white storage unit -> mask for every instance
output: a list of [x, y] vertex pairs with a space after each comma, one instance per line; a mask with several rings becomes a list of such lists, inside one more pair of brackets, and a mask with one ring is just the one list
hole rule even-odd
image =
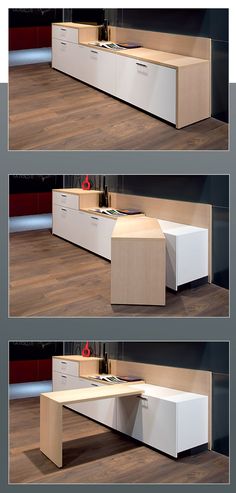
[[113, 229], [116, 223], [115, 219], [111, 217], [103, 217], [95, 214], [91, 214], [79, 210], [79, 196], [67, 193], [53, 192], [53, 224], [52, 233], [74, 243], [90, 251], [107, 259], [111, 260], [111, 238]]
[[146, 390], [141, 397], [126, 397], [117, 399], [117, 430], [143, 442], [172, 456], [177, 457], [178, 453], [208, 442], [208, 397], [204, 396], [146, 384], [137, 386]]
[[180, 285], [208, 276], [208, 229], [171, 222], [158, 219], [160, 225], [166, 239], [166, 286], [176, 291]]
[[[146, 384], [133, 384], [139, 389], [143, 390], [142, 396], [101, 399], [65, 406], [75, 411], [123, 433], [176, 458], [179, 453], [208, 442], [208, 397], [203, 395], [180, 391], [173, 389]], [[79, 362], [67, 367], [65, 372], [63, 360], [54, 359], [53, 370], [53, 391], [96, 387], [106, 385], [100, 382], [95, 382], [79, 377]]]
[[79, 375], [79, 363], [75, 361], [71, 361], [66, 359], [53, 358], [53, 372], [57, 372], [69, 375], [78, 377]]
[[172, 123], [176, 124], [176, 69], [166, 67], [152, 63], [140, 61], [134, 58], [130, 58], [125, 56], [117, 56], [117, 69], [116, 96], [138, 107]]

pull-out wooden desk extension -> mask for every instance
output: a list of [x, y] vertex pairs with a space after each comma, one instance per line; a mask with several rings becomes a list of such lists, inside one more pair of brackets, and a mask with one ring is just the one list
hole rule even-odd
[[62, 418], [62, 407], [69, 404], [114, 397], [119, 397], [139, 395], [143, 394], [143, 390], [127, 384], [116, 384], [114, 385], [84, 389], [78, 389], [44, 393], [40, 395], [40, 450], [53, 462], [59, 467], [62, 467], [62, 431], [63, 427]]
[[111, 244], [111, 254], [112, 258], [111, 269], [111, 304], [117, 304], [165, 305], [165, 281], [166, 271], [165, 254], [166, 250], [165, 237], [156, 218], [141, 217], [133, 220], [118, 219], [112, 233]]

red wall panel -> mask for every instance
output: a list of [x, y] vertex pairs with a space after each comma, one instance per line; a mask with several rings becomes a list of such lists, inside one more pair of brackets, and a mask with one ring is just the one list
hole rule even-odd
[[16, 50], [29, 49], [45, 47], [51, 47], [51, 26], [36, 26], [34, 27], [17, 27], [9, 29], [9, 51]]
[[45, 360], [33, 360], [15, 361], [11, 361], [9, 367], [9, 383], [19, 383], [39, 381], [48, 380], [52, 379], [52, 358]]
[[45, 213], [52, 213], [52, 192], [36, 192], [34, 193], [10, 194], [9, 199], [9, 216], [11, 217], [16, 216], [31, 215]]

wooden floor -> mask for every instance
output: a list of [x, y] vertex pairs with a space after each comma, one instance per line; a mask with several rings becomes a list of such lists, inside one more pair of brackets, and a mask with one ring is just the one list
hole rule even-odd
[[175, 460], [124, 435], [118, 433], [72, 411], [64, 408], [63, 413], [63, 461], [64, 467], [59, 469], [39, 451], [39, 397], [20, 399], [10, 401], [10, 470], [9, 479], [11, 483], [227, 483], [229, 476], [229, 461], [227, 457], [215, 452], [206, 450], [192, 455], [186, 455]]
[[228, 125], [218, 120], [211, 118], [179, 130], [170, 125], [135, 108], [51, 68], [49, 63], [11, 67], [9, 74], [9, 149], [14, 150], [40, 149], [45, 150], [155, 150], [200, 150], [213, 149], [222, 150], [228, 148]]
[[110, 262], [51, 234], [51, 230], [29, 231], [10, 234], [10, 316], [19, 317], [69, 316], [73, 317], [82, 316], [115, 316], [154, 316], [169, 317], [228, 316], [229, 291], [212, 284], [205, 284], [191, 289], [187, 288], [181, 290], [177, 293], [167, 290], [166, 307], [115, 305], [110, 305]]

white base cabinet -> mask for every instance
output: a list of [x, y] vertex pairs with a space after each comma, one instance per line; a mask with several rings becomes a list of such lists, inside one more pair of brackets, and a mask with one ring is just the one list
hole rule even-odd
[[115, 219], [91, 214], [79, 210], [79, 199], [77, 195], [55, 192], [53, 192], [53, 222], [52, 233], [80, 246], [92, 252], [109, 260], [111, 260], [111, 238], [114, 227], [116, 223]]
[[208, 276], [208, 229], [195, 227], [162, 220], [158, 220], [166, 240], [166, 286], [176, 291], [180, 285]]
[[[208, 442], [208, 397], [201, 395], [188, 393], [146, 384], [136, 385], [144, 391], [142, 396], [101, 399], [65, 406], [75, 411], [123, 433], [173, 457], [177, 457], [178, 453]], [[56, 362], [53, 371], [53, 391], [96, 387], [106, 385], [102, 383], [90, 381], [75, 375], [75, 366], [68, 367], [65, 373], [63, 364], [61, 360]]]
[[207, 397], [203, 396], [198, 396], [192, 399], [176, 402], [172, 400], [145, 395], [146, 396], [121, 398], [117, 398], [117, 430], [128, 435], [173, 457], [177, 457], [178, 453], [208, 442], [208, 404]]

